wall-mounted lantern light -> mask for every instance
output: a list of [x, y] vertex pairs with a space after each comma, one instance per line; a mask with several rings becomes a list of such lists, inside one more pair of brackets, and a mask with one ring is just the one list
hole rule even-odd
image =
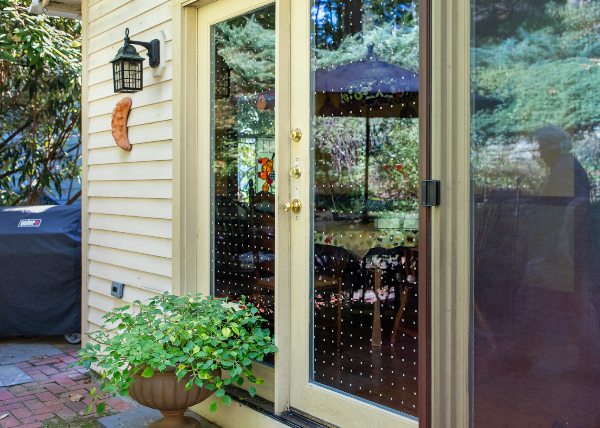
[[125, 32], [124, 46], [120, 48], [116, 56], [111, 62], [113, 66], [113, 71], [114, 93], [133, 93], [143, 90], [143, 64], [144, 58], [139, 55], [136, 49], [133, 45], [139, 45], [146, 48], [149, 59], [149, 63], [152, 68], [157, 68], [160, 64], [160, 42], [157, 38], [149, 42], [145, 42], [130, 40], [129, 35], [128, 27]]

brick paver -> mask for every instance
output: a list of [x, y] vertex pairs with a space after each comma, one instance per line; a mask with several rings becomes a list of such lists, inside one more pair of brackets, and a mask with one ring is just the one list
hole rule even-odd
[[[89, 418], [96, 418], [95, 412], [86, 415], [85, 410], [90, 401], [89, 390], [94, 386], [87, 371], [80, 367], [69, 368], [69, 364], [75, 361], [79, 347], [62, 343], [59, 338], [53, 345], [62, 350], [63, 354], [50, 357], [41, 356], [34, 358], [30, 361], [14, 364], [33, 378], [34, 382], [7, 387], [0, 387], [0, 428], [7, 428], [17, 427], [22, 428], [42, 427], [44, 421], [63, 421], [67, 423], [74, 419]], [[133, 403], [116, 398], [110, 398], [106, 401], [108, 413], [118, 413], [129, 410], [135, 406]]]

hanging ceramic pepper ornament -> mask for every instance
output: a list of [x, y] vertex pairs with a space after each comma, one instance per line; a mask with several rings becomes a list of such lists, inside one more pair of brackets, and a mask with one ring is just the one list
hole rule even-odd
[[128, 131], [127, 122], [132, 103], [132, 99], [129, 97], [125, 97], [117, 103], [113, 111], [111, 124], [112, 134], [116, 144], [125, 151], [132, 151], [132, 146], [128, 139]]

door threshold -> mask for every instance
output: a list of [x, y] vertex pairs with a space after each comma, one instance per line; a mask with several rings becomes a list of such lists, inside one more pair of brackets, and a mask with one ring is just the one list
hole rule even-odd
[[229, 386], [225, 388], [227, 393], [233, 400], [277, 421], [287, 426], [298, 428], [337, 428], [337, 426], [321, 421], [315, 419], [294, 409], [285, 412], [279, 415], [275, 414], [273, 403], [260, 397], [256, 396], [252, 397], [247, 391], [236, 387]]

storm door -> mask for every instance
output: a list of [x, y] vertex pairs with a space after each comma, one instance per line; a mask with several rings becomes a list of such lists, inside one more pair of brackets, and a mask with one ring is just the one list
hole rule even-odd
[[420, 341], [426, 341], [424, 309], [426, 304], [425, 247], [427, 234], [424, 210], [420, 203], [420, 180], [426, 173], [424, 109], [419, 106], [423, 77], [421, 67], [420, 42], [423, 34], [421, 13], [425, 13], [418, 1], [328, 0], [292, 1], [292, 58], [290, 199], [286, 207], [291, 217], [291, 244], [292, 359], [291, 408], [342, 427], [364, 427], [366, 422], [379, 427], [419, 426], [419, 419], [420, 381]]

